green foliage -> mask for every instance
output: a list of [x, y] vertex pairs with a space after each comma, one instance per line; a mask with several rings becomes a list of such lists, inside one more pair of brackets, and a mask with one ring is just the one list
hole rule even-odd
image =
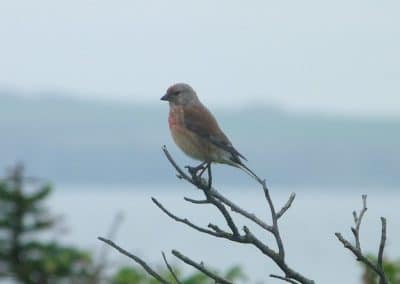
[[[121, 267], [115, 274], [112, 278], [111, 284], [157, 284], [160, 283], [141, 269], [142, 268], [131, 267]], [[202, 273], [197, 271], [183, 277], [181, 271], [176, 268], [172, 268], [180, 280], [182, 284], [214, 284], [214, 281]], [[240, 267], [234, 266], [228, 270], [225, 274], [221, 274], [217, 271], [213, 271], [217, 274], [222, 275], [225, 279], [233, 281], [245, 280], [246, 278]], [[166, 279], [172, 283], [175, 283], [174, 279], [171, 274], [166, 268], [164, 270], [156, 272]]]
[[86, 275], [90, 272], [87, 270], [91, 261], [90, 254], [74, 248], [62, 246], [54, 242], [48, 243], [44, 243], [32, 242], [26, 246], [24, 255], [27, 259], [26, 264], [30, 266], [37, 273], [48, 275], [55, 275], [59, 277], [63, 277], [71, 275]]
[[225, 275], [225, 279], [233, 281], [234, 280], [246, 280], [247, 278], [243, 271], [241, 267], [237, 266], [234, 266], [229, 269], [228, 270]]
[[135, 269], [128, 267], [123, 267], [117, 272], [113, 278], [112, 283], [113, 284], [122, 284], [137, 283], [141, 283], [145, 277], [144, 273]]
[[[400, 259], [396, 261], [389, 260], [385, 259], [383, 263], [384, 271], [387, 276], [390, 284], [400, 284]], [[363, 284], [374, 284], [378, 283], [378, 279], [375, 273], [365, 265], [363, 265], [364, 270], [363, 275]], [[376, 257], [372, 255], [368, 255], [368, 257], [372, 262], [376, 263], [377, 259]]]
[[79, 250], [75, 248], [64, 246], [56, 242], [52, 242], [38, 241], [37, 233], [50, 230], [55, 226], [55, 219], [47, 211], [43, 204], [45, 199], [51, 194], [51, 185], [44, 185], [37, 188], [28, 190], [24, 188], [23, 166], [17, 165], [8, 177], [0, 182], [0, 278], [2, 274], [11, 274], [18, 280], [23, 283], [49, 283], [68, 276], [83, 276], [88, 275], [91, 259], [88, 253]]

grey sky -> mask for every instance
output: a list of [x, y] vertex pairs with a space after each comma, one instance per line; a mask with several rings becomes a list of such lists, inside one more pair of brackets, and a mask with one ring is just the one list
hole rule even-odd
[[300, 1], [235, 1], [231, 0], [173, 1], [154, 0], [138, 1], [89, 1], [79, 0], [57, 1], [30, 1], [1, 1], [0, 6], [0, 88], [10, 88], [28, 93], [55, 90], [82, 96], [151, 102], [158, 99], [170, 84], [177, 81], [184, 81], [192, 84], [207, 104], [222, 105], [238, 105], [242, 103], [275, 103], [287, 108], [368, 114], [383, 114], [396, 115], [400, 113], [400, 1], [345, 0], [329, 1], [312, 0]]

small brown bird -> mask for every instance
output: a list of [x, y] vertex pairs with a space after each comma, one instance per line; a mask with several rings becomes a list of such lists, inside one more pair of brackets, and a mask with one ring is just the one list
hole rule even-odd
[[198, 167], [187, 167], [192, 175], [200, 171], [199, 177], [208, 168], [209, 186], [211, 186], [211, 162], [226, 164], [242, 169], [251, 176], [258, 180], [259, 179], [248, 167], [244, 165], [241, 159], [248, 160], [235, 149], [230, 141], [220, 128], [216, 120], [209, 110], [201, 103], [192, 87], [184, 83], [177, 83], [168, 88], [166, 94], [160, 99], [169, 102], [170, 109], [168, 121], [170, 130], [174, 141], [184, 153], [193, 158], [202, 162]]

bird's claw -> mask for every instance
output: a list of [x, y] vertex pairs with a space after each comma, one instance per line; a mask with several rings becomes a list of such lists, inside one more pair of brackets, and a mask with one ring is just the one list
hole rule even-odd
[[197, 167], [192, 167], [187, 165], [186, 167], [185, 165], [185, 167], [192, 176], [196, 176], [198, 171], [201, 170]]

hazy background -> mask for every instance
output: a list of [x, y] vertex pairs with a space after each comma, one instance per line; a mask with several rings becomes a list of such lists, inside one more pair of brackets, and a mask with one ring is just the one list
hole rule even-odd
[[[4, 167], [17, 160], [26, 162], [30, 173], [59, 183], [78, 184], [177, 184], [172, 169], [162, 153], [161, 147], [164, 143], [183, 165], [197, 163], [183, 156], [171, 140], [167, 124], [168, 105], [155, 98], [153, 104], [144, 105], [136, 103], [77, 101], [69, 98], [21, 98], [0, 93], [0, 128], [3, 135], [0, 144], [0, 167]], [[400, 120], [393, 118], [355, 117], [331, 114], [294, 113], [270, 106], [250, 105], [243, 109], [214, 108], [216, 115], [236, 146], [249, 160], [249, 165], [272, 184], [295, 186], [339, 186], [355, 186], [374, 187], [378, 186], [395, 187], [400, 185]], [[215, 182], [233, 184], [254, 182], [236, 169], [217, 165]]]
[[[189, 82], [198, 92], [201, 99], [214, 113], [225, 131], [239, 150], [248, 158], [250, 167], [267, 179], [271, 188], [283, 188], [303, 194], [308, 202], [312, 202], [314, 192], [328, 192], [336, 197], [351, 192], [355, 208], [360, 204], [357, 196], [366, 190], [392, 201], [400, 184], [400, 23], [398, 1], [335, 1], [330, 3], [317, 1], [157, 1], [3, 1], [0, 6], [0, 169], [19, 161], [25, 162], [29, 174], [51, 180], [56, 186], [57, 209], [68, 217], [68, 209], [63, 210], [79, 192], [115, 192], [115, 196], [126, 200], [126, 189], [130, 188], [131, 197], [134, 203], [136, 193], [145, 191], [151, 196], [180, 184], [162, 154], [161, 147], [164, 143], [182, 165], [194, 163], [181, 154], [171, 140], [167, 125], [168, 106], [159, 100], [169, 85], [176, 82]], [[214, 179], [217, 186], [255, 186], [246, 176], [231, 168], [217, 167]], [[322, 196], [317, 202], [330, 206], [332, 211], [341, 210], [340, 204]], [[69, 222], [74, 230], [79, 230], [79, 218], [71, 214]], [[112, 208], [134, 212], [134, 207], [117, 206], [118, 201]], [[343, 229], [351, 225], [349, 219], [337, 220]], [[342, 252], [343, 257], [355, 265], [350, 256]], [[344, 263], [342, 259], [334, 258], [335, 264]], [[145, 255], [147, 243], [141, 248]], [[354, 268], [354, 279], [359, 276]], [[148, 235], [157, 233], [149, 229]]]
[[354, 114], [397, 115], [400, 107], [399, 94], [400, 36], [398, 12], [400, 8], [399, 1], [336, 1], [329, 3], [318, 1], [255, 1], [245, 4], [241, 1], [105, 1], [12, 1], [2, 2], [0, 12], [1, 56], [0, 82], [3, 87], [24, 92], [28, 96], [38, 97], [42, 93], [63, 92], [73, 96], [153, 103], [172, 82], [185, 81], [193, 84], [208, 105], [238, 106], [254, 103], [276, 103], [286, 108]]

